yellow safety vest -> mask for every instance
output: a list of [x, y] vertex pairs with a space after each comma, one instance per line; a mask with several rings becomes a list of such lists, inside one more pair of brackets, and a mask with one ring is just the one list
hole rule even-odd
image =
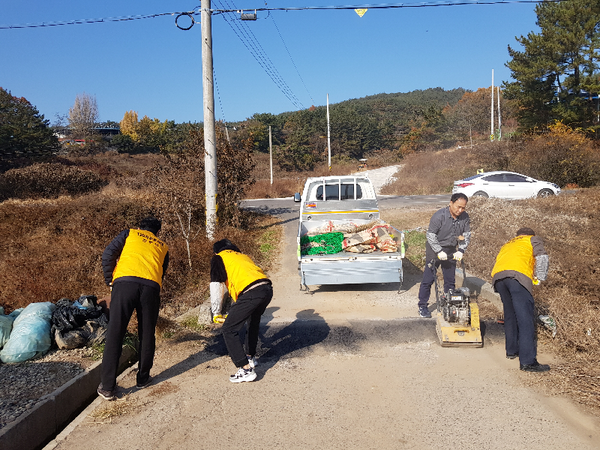
[[124, 277], [137, 277], [154, 281], [162, 287], [163, 269], [163, 265], [168, 249], [167, 244], [160, 240], [152, 233], [146, 230], [130, 229], [129, 233], [113, 274], [113, 283], [117, 278]]
[[533, 276], [535, 265], [535, 259], [533, 253], [533, 248], [530, 235], [525, 235], [514, 238], [505, 244], [501, 249], [496, 259], [491, 275], [493, 276], [498, 273], [507, 270], [521, 273], [533, 280]]
[[227, 279], [226, 284], [233, 301], [237, 301], [239, 294], [250, 284], [258, 280], [267, 278], [263, 271], [257, 266], [253, 262], [247, 255], [231, 250], [224, 250], [217, 254], [222, 258], [227, 275]]

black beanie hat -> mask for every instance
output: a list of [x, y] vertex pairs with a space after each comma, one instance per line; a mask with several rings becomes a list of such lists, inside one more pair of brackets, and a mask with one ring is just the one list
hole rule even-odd
[[531, 228], [525, 227], [521, 228], [517, 231], [517, 236], [525, 235], [534, 236], [535, 236], [535, 233]]
[[224, 250], [230, 250], [235, 251], [241, 253], [240, 249], [237, 246], [227, 239], [222, 239], [214, 244], [213, 246], [213, 250], [215, 254], [216, 254]]

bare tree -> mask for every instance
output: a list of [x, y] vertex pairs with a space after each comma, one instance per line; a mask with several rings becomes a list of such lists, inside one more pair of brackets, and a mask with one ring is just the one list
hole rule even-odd
[[192, 268], [192, 260], [190, 248], [191, 241], [195, 239], [203, 228], [204, 218], [204, 156], [203, 135], [202, 130], [192, 130], [180, 152], [173, 154], [166, 154], [164, 160], [154, 166], [146, 175], [155, 194], [154, 202], [161, 212], [174, 218], [179, 225], [179, 230], [186, 243], [189, 267]]
[[77, 94], [73, 107], [70, 108], [69, 113], [69, 124], [71, 131], [75, 137], [82, 138], [86, 138], [90, 136], [99, 119], [99, 114], [95, 96], [92, 96], [85, 93]]

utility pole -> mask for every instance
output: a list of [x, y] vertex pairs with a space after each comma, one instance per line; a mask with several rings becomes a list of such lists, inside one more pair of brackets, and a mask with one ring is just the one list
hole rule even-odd
[[498, 85], [497, 89], [497, 93], [498, 113], [498, 139], [500, 142], [502, 134], [501, 129], [501, 116], [500, 97], [500, 88]]
[[494, 69], [492, 69], [492, 75], [491, 96], [491, 125], [490, 140], [494, 140]]
[[272, 186], [273, 182], [273, 168], [272, 149], [272, 132], [271, 125], [269, 125], [269, 139], [270, 159], [270, 183]]
[[214, 108], [214, 88], [213, 69], [211, 3], [210, 0], [201, 0], [202, 55], [203, 97], [204, 135], [205, 155], [205, 194], [206, 216], [206, 234], [208, 239], [213, 240], [217, 222], [217, 163], [216, 138]]
[[328, 157], [328, 169], [330, 173], [331, 171], [331, 151], [330, 136], [329, 115], [329, 94], [327, 94], [327, 111], [326, 109], [327, 115], [327, 137]]

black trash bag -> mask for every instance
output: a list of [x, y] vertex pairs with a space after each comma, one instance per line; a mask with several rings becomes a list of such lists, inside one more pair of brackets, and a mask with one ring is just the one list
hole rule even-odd
[[96, 319], [102, 315], [102, 308], [96, 304], [97, 297], [93, 296], [88, 296], [82, 295], [76, 303], [66, 298], [59, 300], [56, 304], [56, 308], [52, 316], [52, 334], [54, 335], [57, 330], [63, 332], [69, 331], [83, 326], [89, 320]]
[[54, 339], [59, 349], [71, 349], [94, 345], [104, 342], [108, 327], [108, 322], [105, 315], [103, 314], [97, 319], [89, 320], [81, 327], [68, 331], [64, 332], [57, 329], [54, 333]]
[[105, 341], [106, 334], [108, 329], [108, 322], [104, 313], [97, 319], [88, 321], [83, 328], [89, 332], [87, 345], [99, 344]]
[[88, 333], [84, 328], [80, 328], [65, 332], [62, 332], [57, 329], [55, 330], [54, 339], [59, 349], [73, 349], [83, 347], [87, 344], [88, 340]]

